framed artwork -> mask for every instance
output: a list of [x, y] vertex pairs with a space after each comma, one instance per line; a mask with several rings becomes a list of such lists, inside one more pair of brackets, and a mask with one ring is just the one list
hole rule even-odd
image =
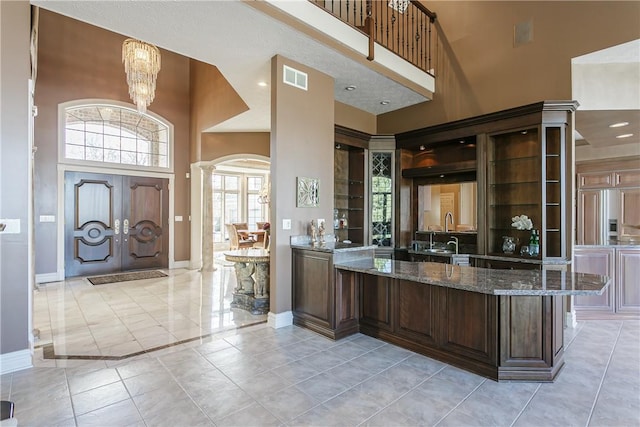
[[297, 177], [297, 207], [317, 207], [319, 203], [319, 179], [315, 178]]

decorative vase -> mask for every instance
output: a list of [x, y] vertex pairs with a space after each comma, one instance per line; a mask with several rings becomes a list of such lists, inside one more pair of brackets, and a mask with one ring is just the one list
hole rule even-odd
[[505, 254], [513, 254], [515, 250], [516, 246], [515, 238], [511, 236], [503, 236], [503, 240], [502, 249]]

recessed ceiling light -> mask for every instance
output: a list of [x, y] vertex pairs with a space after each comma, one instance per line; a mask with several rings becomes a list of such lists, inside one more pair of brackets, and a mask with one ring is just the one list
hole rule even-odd
[[259, 81], [261, 82], [258, 82], [258, 86], [265, 87], [267, 86], [267, 83], [263, 81]]
[[625, 138], [627, 138], [632, 136], [635, 135], [631, 133], [629, 134], [624, 134], [616, 136], [616, 138], [620, 139]]
[[391, 102], [387, 100], [382, 100], [384, 101], [380, 101], [380, 104], [383, 105], [387, 105]]
[[614, 123], [608, 126], [611, 128], [615, 128], [622, 127], [629, 125], [629, 122], [616, 122], [618, 123]]
[[350, 85], [345, 87], [345, 90], [350, 91], [352, 91], [356, 89], [356, 86], [354, 85]]
[[425, 149], [425, 146], [424, 145], [420, 145], [419, 149], [422, 151], [426, 150]]

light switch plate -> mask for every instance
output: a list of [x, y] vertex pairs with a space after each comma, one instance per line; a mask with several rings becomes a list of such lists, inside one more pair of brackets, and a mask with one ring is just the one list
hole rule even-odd
[[40, 215], [39, 218], [40, 222], [43, 223], [47, 222], [51, 223], [55, 222], [55, 216], [53, 215]]
[[181, 222], [183, 221], [183, 217], [181, 216], [175, 216], [175, 221], [177, 222]]
[[282, 226], [283, 230], [290, 230], [291, 228], [291, 219], [283, 219]]

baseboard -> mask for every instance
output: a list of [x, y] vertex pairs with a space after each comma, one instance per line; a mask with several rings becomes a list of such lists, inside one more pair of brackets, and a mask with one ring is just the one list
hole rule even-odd
[[293, 316], [291, 310], [286, 312], [278, 313], [269, 312], [268, 315], [267, 325], [275, 329], [282, 328], [282, 327], [291, 326], [293, 323]]
[[30, 350], [27, 349], [13, 352], [0, 355], [0, 374], [10, 373], [32, 367], [32, 354]]
[[183, 261], [174, 261], [173, 264], [172, 268], [175, 269], [182, 268], [189, 269], [191, 264], [189, 260], [185, 260]]
[[51, 273], [37, 274], [35, 276], [35, 281], [37, 284], [44, 283], [55, 282], [64, 280], [64, 277], [59, 277], [62, 275], [57, 272], [53, 272], [55, 273]]
[[566, 312], [566, 321], [567, 327], [569, 327], [573, 328], [577, 327], [577, 321], [576, 314], [575, 310], [570, 312]]

